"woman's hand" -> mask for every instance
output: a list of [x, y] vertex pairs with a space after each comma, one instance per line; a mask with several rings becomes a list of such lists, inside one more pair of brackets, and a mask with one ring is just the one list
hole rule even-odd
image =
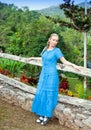
[[34, 59], [32, 58], [32, 56], [31, 58], [28, 58], [25, 60], [27, 64], [29, 62]]
[[40, 57], [29, 57], [31, 58], [26, 58], [26, 63], [31, 61], [32, 60], [36, 60], [41, 61], [43, 59]]
[[72, 65], [75, 70], [80, 71], [81, 70], [81, 66], [79, 66], [74, 64]]
[[72, 66], [76, 71], [80, 71], [81, 70], [81, 66], [79, 66], [68, 61], [63, 57], [59, 59], [61, 60], [61, 62], [65, 65]]

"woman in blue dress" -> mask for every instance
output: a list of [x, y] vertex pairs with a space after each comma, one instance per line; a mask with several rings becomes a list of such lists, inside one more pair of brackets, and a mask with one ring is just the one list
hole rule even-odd
[[[41, 125], [46, 125], [49, 120], [53, 116], [53, 112], [57, 104], [58, 98], [58, 91], [59, 81], [58, 74], [56, 66], [58, 59], [60, 59], [62, 63], [66, 65], [70, 65], [77, 69], [79, 69], [80, 68], [76, 65], [66, 60], [63, 55], [60, 49], [56, 47], [56, 46], [58, 42], [59, 38], [57, 34], [53, 33], [54, 34], [51, 34], [48, 40], [47, 45], [44, 49], [41, 54], [42, 59], [42, 69], [40, 75], [39, 80], [35, 97], [32, 105], [32, 109], [31, 111], [37, 114], [39, 117], [36, 121], [37, 123], [41, 123]], [[28, 59], [31, 60], [31, 58]], [[41, 61], [41, 58], [39, 58], [40, 59]]]

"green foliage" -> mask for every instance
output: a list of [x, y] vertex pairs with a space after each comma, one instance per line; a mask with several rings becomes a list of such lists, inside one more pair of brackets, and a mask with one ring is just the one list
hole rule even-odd
[[41, 67], [28, 64], [27, 63], [24, 67], [24, 71], [20, 74], [23, 74], [27, 76], [28, 77], [32, 76], [30, 77], [36, 77], [34, 78], [38, 79], [40, 74], [41, 68]]
[[84, 98], [84, 100], [87, 96], [83, 86], [80, 82], [79, 84], [76, 84], [75, 89], [75, 96], [79, 97], [80, 98]]
[[89, 13], [85, 14], [83, 13], [85, 12], [84, 8], [78, 6], [73, 4], [74, 3], [68, 3], [64, 2], [66, 3], [60, 5], [60, 8], [64, 10], [65, 15], [69, 18], [70, 18], [71, 24], [71, 25], [73, 28], [82, 32], [86, 32], [90, 30], [91, 26], [91, 8], [88, 8], [87, 11]]
[[87, 38], [87, 56], [88, 54], [87, 60], [91, 62], [91, 29]]
[[[75, 75], [74, 77], [74, 75], [70, 75], [70, 77], [67, 76], [68, 81], [69, 85], [69, 89], [73, 94], [74, 96], [79, 98], [86, 99], [90, 96], [91, 96], [91, 86], [90, 88], [91, 84], [89, 87], [88, 85], [85, 91], [83, 84], [83, 80], [80, 79], [79, 76]], [[87, 79], [88, 83], [90, 79]], [[67, 75], [68, 75], [68, 74], [67, 73]]]
[[66, 31], [64, 30], [61, 31], [61, 35], [63, 39], [63, 44], [61, 41], [61, 45], [60, 45], [63, 51], [66, 58], [70, 61], [79, 65], [83, 65], [83, 42], [82, 38], [83, 40], [83, 35], [81, 33], [69, 28], [66, 28]]
[[16, 61], [12, 61], [8, 59], [6, 59], [0, 58], [0, 69], [1, 67], [4, 71], [6, 69], [10, 71], [11, 75], [12, 73], [13, 75], [19, 77], [17, 76], [21, 73], [23, 73], [23, 69], [25, 65], [25, 63], [18, 62]]

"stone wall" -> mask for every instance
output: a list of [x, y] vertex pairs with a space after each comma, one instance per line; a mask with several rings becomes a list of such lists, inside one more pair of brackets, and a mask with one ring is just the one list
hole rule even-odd
[[[90, 101], [67, 96], [59, 95], [58, 105], [57, 105], [55, 110], [54, 112], [54, 116], [58, 118], [60, 124], [69, 127], [70, 129], [77, 130], [91, 130], [91, 103]], [[0, 98], [10, 103], [12, 103], [28, 111], [31, 111], [31, 106], [36, 90], [34, 87], [26, 85], [17, 81], [13, 79], [7, 78], [9, 77], [4, 76], [2, 79], [0, 76]]]

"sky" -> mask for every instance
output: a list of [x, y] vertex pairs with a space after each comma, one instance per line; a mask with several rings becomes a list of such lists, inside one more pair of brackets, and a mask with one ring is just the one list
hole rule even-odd
[[[25, 7], [25, 6], [29, 7], [30, 10], [38, 10], [46, 8], [52, 6], [57, 6], [61, 4], [61, 3], [65, 3], [64, 2], [63, 0], [44, 0], [46, 1], [42, 0], [0, 0], [0, 2], [6, 3], [9, 4], [14, 4], [14, 5], [19, 7], [20, 8]], [[75, 5], [76, 4], [86, 1], [84, 0], [74, 0], [75, 1]], [[91, 0], [86, 0], [89, 1]]]

